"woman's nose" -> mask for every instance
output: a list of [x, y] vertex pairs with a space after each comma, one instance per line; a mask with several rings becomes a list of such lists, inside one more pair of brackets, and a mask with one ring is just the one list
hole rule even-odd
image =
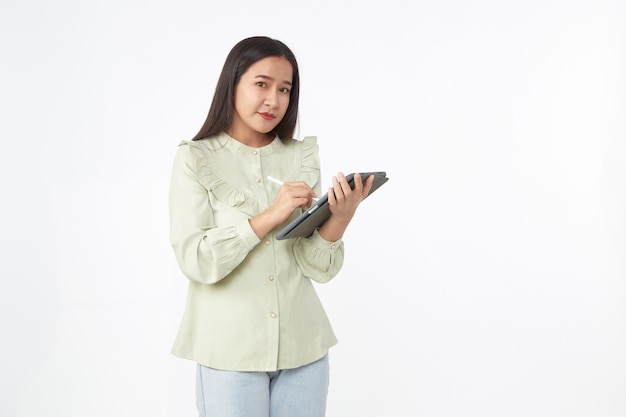
[[278, 100], [277, 99], [277, 92], [268, 92], [265, 99], [265, 103], [267, 106], [274, 107], [276, 104]]

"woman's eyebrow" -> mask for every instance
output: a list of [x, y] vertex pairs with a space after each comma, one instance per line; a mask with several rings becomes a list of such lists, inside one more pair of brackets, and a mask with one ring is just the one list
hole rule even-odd
[[[264, 79], [271, 80], [273, 81], [275, 79], [267, 75], [263, 74], [259, 74], [255, 76], [255, 78], [259, 78]], [[283, 83], [288, 84], [286, 85], [292, 86], [292, 82], [290, 81], [284, 80]]]

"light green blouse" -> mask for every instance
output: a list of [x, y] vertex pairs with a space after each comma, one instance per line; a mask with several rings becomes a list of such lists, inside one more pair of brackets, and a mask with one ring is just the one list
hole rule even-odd
[[[268, 209], [281, 187], [265, 179], [268, 175], [286, 181], [305, 181], [320, 195], [320, 164], [316, 138], [292, 139], [286, 144], [277, 137], [268, 145], [260, 148], [249, 147], [223, 133], [216, 137], [193, 142], [185, 141], [179, 145], [173, 166], [169, 197], [170, 219], [170, 241], [180, 268], [189, 281], [186, 307], [172, 351], [174, 355], [217, 369], [243, 371], [269, 371], [299, 367], [323, 357], [337, 341], [312, 282], [326, 283], [338, 273], [343, 263], [343, 241], [327, 242], [316, 232], [309, 238], [276, 240], [275, 235], [284, 225], [277, 227], [261, 241], [251, 228], [248, 219]], [[296, 210], [289, 221], [298, 216], [302, 210]]]

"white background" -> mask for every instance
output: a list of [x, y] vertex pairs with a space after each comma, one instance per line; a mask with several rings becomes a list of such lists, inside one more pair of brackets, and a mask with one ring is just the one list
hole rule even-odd
[[230, 48], [243, 37], [262, 34], [282, 39], [294, 50], [301, 68], [302, 90], [299, 136], [318, 135], [325, 187], [337, 171], [386, 170], [391, 180], [363, 205], [345, 237], [347, 261], [339, 277], [318, 289], [341, 343], [331, 350], [331, 385], [327, 416], [625, 417], [626, 405], [626, 5], [618, 0], [410, 1], [237, 2], [133, 0], [85, 1], [4, 0], [0, 7], [0, 113], [1, 117], [0, 294], [0, 415], [8, 417], [195, 416], [194, 364], [168, 354], [184, 307], [186, 286], [168, 242], [167, 186], [176, 144], [193, 136], [204, 121], [221, 66]]

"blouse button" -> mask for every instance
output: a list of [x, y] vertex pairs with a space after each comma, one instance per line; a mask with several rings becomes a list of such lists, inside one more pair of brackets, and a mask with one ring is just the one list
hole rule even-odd
[[268, 240], [267, 240], [264, 242], [265, 246], [269, 246], [271, 242]]
[[333, 244], [334, 245], [330, 245], [330, 249], [333, 250], [335, 249], [335, 245]]
[[257, 155], [258, 153], [258, 151], [254, 150], [256, 151], [252, 151], [253, 156], [254, 155]]
[[276, 313], [272, 312], [271, 315], [272, 318], [276, 318], [277, 317]]
[[257, 178], [255, 181], [257, 182], [255, 183], [261, 183], [261, 180]]
[[272, 275], [270, 275], [269, 278], [270, 281], [274, 281], [274, 276]]

